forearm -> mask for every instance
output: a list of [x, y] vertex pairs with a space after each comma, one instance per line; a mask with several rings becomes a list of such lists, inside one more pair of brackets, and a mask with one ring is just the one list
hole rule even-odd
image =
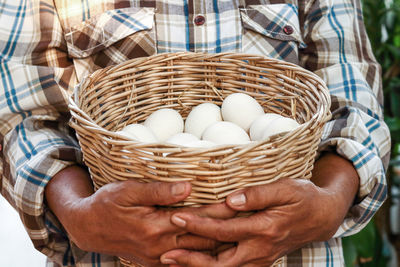
[[345, 215], [353, 203], [359, 187], [359, 177], [357, 172], [352, 163], [346, 159], [334, 153], [324, 153], [315, 163], [313, 171], [312, 179], [311, 179], [314, 184], [330, 193], [338, 205], [338, 208], [341, 208]]
[[45, 198], [49, 207], [52, 211], [58, 218], [61, 222], [65, 221], [63, 219], [69, 214], [65, 211], [67, 207], [73, 205], [74, 202], [89, 196], [93, 194], [94, 191], [89, 174], [85, 169], [77, 165], [73, 165], [62, 170], [55, 175], [47, 185], [45, 189]]

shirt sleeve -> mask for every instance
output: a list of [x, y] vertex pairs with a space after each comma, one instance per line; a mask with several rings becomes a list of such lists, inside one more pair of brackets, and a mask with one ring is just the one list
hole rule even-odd
[[0, 188], [2, 194], [18, 212], [25, 227], [36, 249], [49, 256], [51, 260], [62, 265], [73, 265], [74, 259], [69, 240], [61, 225], [44, 203], [44, 188], [51, 178], [65, 167], [82, 162], [80, 149], [72, 131], [68, 126], [69, 114], [67, 106], [68, 96], [76, 82], [74, 69], [65, 52], [66, 48], [61, 29], [54, 8], [49, 1], [36, 1], [7, 1], [2, 7], [0, 29], [0, 64], [0, 142], [1, 146], [0, 157]]
[[390, 155], [390, 134], [388, 128], [383, 120], [383, 98], [380, 67], [373, 55], [363, 22], [361, 5], [359, 0], [341, 0], [335, 1], [324, 0], [320, 1], [304, 1], [304, 13], [300, 15], [302, 25], [304, 33], [303, 39], [308, 46], [300, 51], [302, 66], [313, 71], [325, 81], [330, 92], [332, 101], [332, 120], [326, 124], [320, 146], [318, 151], [334, 151], [352, 162], [360, 177], [360, 184], [356, 200], [344, 221], [336, 233], [335, 237], [351, 235], [361, 230], [369, 221], [387, 197], [387, 187], [385, 175]]

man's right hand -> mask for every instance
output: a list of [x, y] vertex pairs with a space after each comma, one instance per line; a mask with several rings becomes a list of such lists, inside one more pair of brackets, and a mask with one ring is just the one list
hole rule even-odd
[[[77, 166], [70, 166], [55, 175], [46, 187], [45, 192], [46, 199], [50, 208], [58, 218], [68, 233], [72, 241], [82, 250], [91, 251], [112, 255], [119, 256], [146, 266], [161, 266], [159, 259], [164, 252], [178, 248], [183, 248], [195, 250], [212, 250], [219, 245], [216, 241], [202, 237], [188, 234], [171, 223], [170, 218], [173, 211], [158, 208], [155, 206], [172, 204], [183, 200], [190, 194], [191, 188], [190, 183], [142, 183], [131, 180], [107, 184], [94, 193], [88, 172]], [[229, 218], [234, 216], [235, 212], [223, 204], [195, 208], [197, 214], [217, 218]]]

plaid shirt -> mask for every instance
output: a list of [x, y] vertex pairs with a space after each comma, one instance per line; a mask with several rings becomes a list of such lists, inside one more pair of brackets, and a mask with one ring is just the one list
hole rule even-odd
[[82, 162], [79, 146], [67, 123], [69, 119], [67, 100], [73, 88], [83, 76], [97, 69], [129, 59], [158, 53], [182, 51], [203, 51], [211, 53], [230, 51], [260, 54], [293, 62], [313, 71], [325, 80], [331, 92], [333, 118], [325, 127], [320, 150], [333, 150], [353, 162], [361, 180], [356, 201], [332, 240], [310, 244], [284, 257], [283, 266], [344, 266], [340, 237], [356, 233], [365, 226], [385, 199], [387, 191], [385, 175], [390, 149], [390, 134], [383, 120], [380, 68], [373, 56], [363, 24], [361, 7], [358, 0], [315, 1], [277, 0], [105, 0], [45, 0], [17, 1], [3, 0], [0, 9], [0, 143], [2, 147], [0, 159], [0, 191], [18, 211], [35, 247], [50, 258], [49, 266], [117, 266], [114, 257], [81, 251], [71, 243], [62, 227], [43, 201], [44, 188], [52, 176], [67, 166]]

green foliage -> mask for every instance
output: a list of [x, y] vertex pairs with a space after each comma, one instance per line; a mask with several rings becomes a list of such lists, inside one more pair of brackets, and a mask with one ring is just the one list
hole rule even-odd
[[387, 267], [387, 262], [390, 256], [386, 247], [388, 246], [384, 243], [388, 241], [382, 239], [374, 222], [375, 221], [371, 221], [364, 229], [357, 234], [352, 236], [343, 238], [342, 241], [346, 266], [347, 267]]

